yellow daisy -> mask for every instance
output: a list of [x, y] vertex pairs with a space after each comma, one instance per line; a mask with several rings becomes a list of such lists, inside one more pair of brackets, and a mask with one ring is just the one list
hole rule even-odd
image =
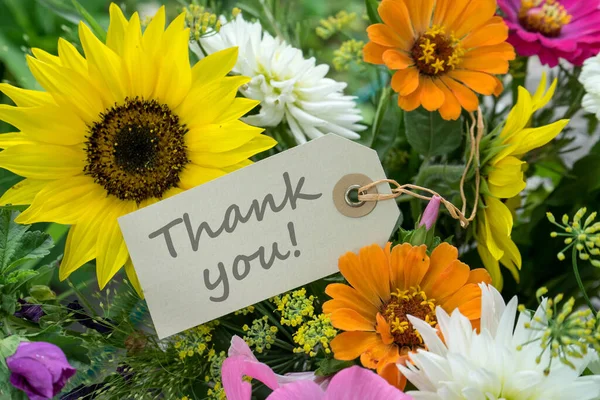
[[0, 83], [0, 90], [13, 100], [17, 106], [0, 105], [0, 118], [21, 131], [0, 136], [0, 166], [26, 178], [6, 192], [0, 200], [0, 204], [31, 204], [17, 219], [18, 223], [52, 222], [71, 225], [59, 274], [62, 281], [82, 265], [95, 258], [99, 287], [103, 288], [122, 267], [140, 294], [139, 284], [117, 222], [118, 217], [216, 178], [249, 164], [248, 158], [275, 145], [274, 139], [261, 134], [262, 130], [243, 123], [238, 119], [256, 106], [259, 102], [235, 97], [239, 87], [250, 80], [245, 77], [226, 77], [237, 61], [237, 48], [227, 49], [204, 59], [191, 68], [188, 53], [189, 30], [184, 27], [185, 14], [180, 15], [165, 30], [165, 9], [161, 8], [143, 32], [137, 12], [128, 21], [116, 5], [111, 3], [109, 28], [106, 43], [102, 43], [83, 22], [79, 26], [79, 34], [85, 57], [69, 42], [60, 38], [57, 57], [35, 48], [27, 61], [34, 76], [45, 91], [26, 90]]
[[484, 212], [479, 213], [477, 226], [478, 250], [484, 264], [492, 277], [493, 283], [498, 289], [502, 289], [503, 281], [499, 264], [505, 265], [518, 282], [521, 265], [521, 255], [511, 236], [513, 224], [513, 214], [502, 199], [513, 199], [526, 187], [523, 170], [527, 163], [521, 159], [529, 152], [546, 144], [556, 137], [570, 120], [560, 120], [549, 125], [536, 128], [529, 127], [532, 115], [547, 104], [554, 94], [557, 83], [556, 79], [546, 92], [547, 79], [545, 73], [533, 97], [524, 87], [519, 87], [519, 94], [517, 103], [508, 116], [505, 124], [496, 136], [492, 138], [488, 151], [484, 151], [484, 159], [487, 159], [482, 169], [487, 189], [483, 193]]

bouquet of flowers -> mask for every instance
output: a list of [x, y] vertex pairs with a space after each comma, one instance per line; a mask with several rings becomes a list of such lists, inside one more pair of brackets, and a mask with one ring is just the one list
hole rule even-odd
[[[600, 223], [595, 220], [600, 206], [600, 1], [554, 0], [227, 0], [127, 1], [112, 3], [105, 0], [0, 0], [0, 241], [0, 399], [172, 399], [369, 400], [600, 399]], [[345, 197], [351, 207], [390, 200], [401, 215], [386, 243], [365, 240], [358, 249], [349, 245], [337, 258], [336, 273], [267, 298], [168, 337], [159, 336], [152, 318], [151, 291], [117, 221], [120, 217], [185, 196], [185, 192], [303, 146], [326, 135], [338, 135], [376, 152], [387, 179], [355, 189], [357, 198]], [[373, 195], [369, 188], [384, 184], [392, 189]], [[153, 272], [169, 274], [169, 266], [156, 263]], [[285, 258], [263, 267], [285, 268]]]

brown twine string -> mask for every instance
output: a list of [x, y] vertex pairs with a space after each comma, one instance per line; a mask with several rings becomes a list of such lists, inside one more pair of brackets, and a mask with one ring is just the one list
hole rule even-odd
[[[435, 196], [440, 197], [442, 203], [453, 218], [458, 220], [463, 228], [467, 228], [470, 223], [475, 219], [477, 213], [479, 198], [479, 190], [481, 181], [480, 168], [480, 143], [484, 133], [484, 126], [481, 108], [478, 108], [476, 119], [474, 113], [470, 113], [472, 124], [469, 130], [471, 142], [470, 154], [461, 178], [460, 185], [460, 191], [462, 203], [462, 209], [460, 209], [433, 190], [413, 184], [407, 184], [401, 185], [394, 180], [386, 179], [375, 181], [358, 189], [358, 201], [376, 201], [394, 199], [399, 197], [405, 194], [420, 199], [429, 201]], [[476, 187], [474, 204], [470, 216], [466, 218], [467, 201], [464, 188], [466, 177], [474, 160], [475, 162], [475, 179]], [[387, 183], [393, 186], [391, 194], [370, 194], [365, 192], [382, 183]], [[430, 197], [414, 192], [417, 191], [425, 192], [431, 194]], [[475, 135], [475, 129], [477, 129], [477, 135]]]

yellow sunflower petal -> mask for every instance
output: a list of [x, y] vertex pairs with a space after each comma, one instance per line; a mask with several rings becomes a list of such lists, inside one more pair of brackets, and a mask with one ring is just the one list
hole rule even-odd
[[117, 221], [117, 218], [135, 210], [136, 206], [134, 202], [122, 202], [113, 200], [109, 210], [104, 216], [104, 220], [100, 228], [96, 247], [97, 257], [96, 269], [98, 282], [100, 289], [103, 289], [110, 280], [124, 265], [127, 261], [129, 256], [122, 234]]
[[228, 108], [232, 103], [239, 87], [245, 83], [249, 82], [250, 78], [239, 76], [234, 77], [227, 77], [221, 80], [215, 81], [208, 85], [192, 89], [186, 98], [175, 111], [182, 119], [187, 126], [192, 129], [223, 120], [219, 117], [226, 112]]
[[33, 145], [25, 144], [8, 148], [0, 152], [0, 167], [7, 169], [17, 174], [28, 178], [39, 179], [54, 179], [70, 177], [83, 173], [85, 162], [85, 156], [84, 151], [70, 147], [42, 144], [37, 144]]
[[88, 68], [86, 59], [82, 57], [76, 48], [69, 42], [63, 38], [59, 38], [58, 47], [58, 53], [62, 63], [66, 67], [72, 69], [82, 76], [86, 76], [88, 73]]
[[259, 102], [261, 101], [244, 98], [235, 98], [231, 104], [227, 108], [216, 120], [220, 122], [225, 122], [233, 120], [237, 120], [245, 115], [261, 103]]
[[159, 46], [156, 46], [156, 44], [161, 42], [164, 31], [166, 19], [165, 11], [165, 7], [164, 5], [160, 7], [155, 15], [144, 31], [142, 39], [142, 44], [145, 52], [147, 52], [152, 58], [159, 50]]
[[180, 182], [179, 186], [184, 189], [190, 189], [210, 181], [218, 178], [226, 174], [226, 172], [220, 169], [214, 168], [209, 168], [198, 166], [190, 162], [180, 174]]
[[62, 62], [59, 57], [51, 54], [43, 50], [36, 48], [32, 48], [31, 50], [34, 57], [43, 62], [52, 65], [62, 66]]
[[540, 83], [532, 99], [533, 110], [534, 112], [546, 106], [553, 96], [555, 92], [557, 85], [558, 81], [559, 80], [555, 79], [549, 89], [546, 92], [547, 76], [546, 72], [543, 72]]
[[124, 43], [123, 39], [128, 25], [128, 21], [124, 16], [120, 8], [115, 3], [111, 3], [109, 8], [110, 18], [110, 22], [107, 34], [107, 38], [106, 42], [107, 46], [119, 55], [123, 54]]
[[24, 180], [14, 185], [4, 193], [0, 199], [0, 205], [4, 206], [8, 204], [17, 205], [22, 205], [31, 204], [38, 193], [51, 181], [30, 179], [24, 179]]
[[144, 299], [143, 291], [136, 272], [130, 257], [125, 264], [125, 271], [128, 279], [131, 284], [140, 298]]
[[560, 120], [551, 124], [537, 128], [531, 128], [525, 129], [518, 134], [518, 136], [514, 136], [510, 142], [515, 145], [512, 151], [513, 155], [520, 156], [532, 150], [540, 147], [548, 143], [553, 139], [560, 134], [569, 122], [569, 120]]
[[530, 119], [533, 112], [532, 98], [529, 92], [524, 87], [518, 87], [518, 99], [516, 104], [510, 112], [506, 120], [506, 123], [500, 135], [505, 141], [525, 128]]
[[275, 146], [278, 143], [272, 138], [265, 135], [259, 135], [246, 144], [238, 148], [222, 153], [196, 152], [189, 151], [189, 159], [195, 164], [202, 166], [209, 167], [220, 168], [236, 164], [252, 156]]
[[485, 203], [487, 207], [485, 211], [486, 220], [490, 227], [492, 234], [496, 237], [502, 236], [505, 237], [509, 237], [511, 233], [513, 225], [513, 219], [509, 209], [503, 202], [493, 197], [487, 196], [485, 199]]
[[502, 249], [501, 249], [493, 238], [489, 222], [485, 213], [480, 213], [484, 215], [482, 215], [478, 218], [479, 220], [477, 231], [478, 238], [478, 242], [483, 246], [487, 248], [489, 253], [498, 261], [504, 254]]
[[79, 268], [96, 257], [96, 245], [101, 226], [104, 220], [102, 215], [106, 212], [103, 204], [86, 212], [79, 221], [70, 228], [65, 245], [64, 256], [59, 269], [59, 279], [62, 281]]
[[228, 151], [238, 148], [260, 135], [264, 129], [251, 126], [239, 120], [235, 120], [223, 123], [206, 125], [192, 130], [185, 135], [185, 144], [189, 151], [211, 152], [218, 153]]
[[38, 222], [54, 222], [62, 224], [73, 224], [78, 222], [80, 218], [90, 209], [93, 209], [103, 204], [105, 197], [104, 189], [93, 181], [93, 178], [86, 176], [78, 176], [66, 179], [56, 180], [49, 183], [41, 190], [29, 207], [17, 217], [16, 221], [20, 223], [27, 224]]
[[221, 169], [227, 173], [230, 173], [238, 170], [245, 167], [253, 164], [254, 163], [250, 160], [244, 160], [240, 162], [239, 163], [228, 166], [222, 167]]
[[46, 92], [40, 91], [29, 90], [15, 87], [6, 83], [0, 83], [0, 91], [10, 98], [18, 107], [33, 107], [51, 104], [55, 104], [54, 100], [50, 94]]
[[[0, 104], [0, 119], [14, 126], [23, 132], [26, 136], [21, 140], [31, 139], [46, 143], [70, 146], [83, 143], [88, 129], [85, 123], [80, 119], [75, 116], [65, 112], [58, 106], [52, 105], [33, 107], [16, 107]], [[20, 139], [16, 137], [5, 137], [10, 140], [9, 145], [14, 145], [14, 139]]]
[[9, 147], [26, 144], [36, 144], [36, 142], [32, 140], [26, 135], [21, 132], [16, 132], [12, 133], [6, 133], [0, 134], [0, 149], [5, 149]]
[[233, 68], [237, 62], [238, 58], [238, 47], [232, 47], [212, 54], [197, 62], [192, 69], [192, 76], [193, 86], [202, 86], [212, 81], [225, 77]]

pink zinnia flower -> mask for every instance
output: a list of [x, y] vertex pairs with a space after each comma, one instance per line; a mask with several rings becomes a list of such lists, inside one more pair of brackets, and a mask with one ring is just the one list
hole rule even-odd
[[316, 377], [313, 373], [301, 373], [284, 376], [275, 374], [267, 365], [258, 361], [254, 356], [249, 348], [241, 338], [234, 336], [229, 351], [229, 357], [223, 362], [222, 371], [223, 386], [228, 400], [251, 400], [251, 384], [243, 380], [244, 375], [258, 380], [274, 391], [269, 396], [267, 400], [412, 400], [412, 397], [403, 393], [373, 372], [356, 366], [344, 370], [335, 375], [331, 381]]
[[506, 16], [505, 20], [510, 29], [510, 36], [508, 41], [514, 46], [519, 55], [526, 56], [538, 55], [542, 63], [553, 67], [557, 65], [560, 57], [575, 65], [581, 65], [586, 59], [600, 53], [600, 0], [498, 0], [498, 4]]

